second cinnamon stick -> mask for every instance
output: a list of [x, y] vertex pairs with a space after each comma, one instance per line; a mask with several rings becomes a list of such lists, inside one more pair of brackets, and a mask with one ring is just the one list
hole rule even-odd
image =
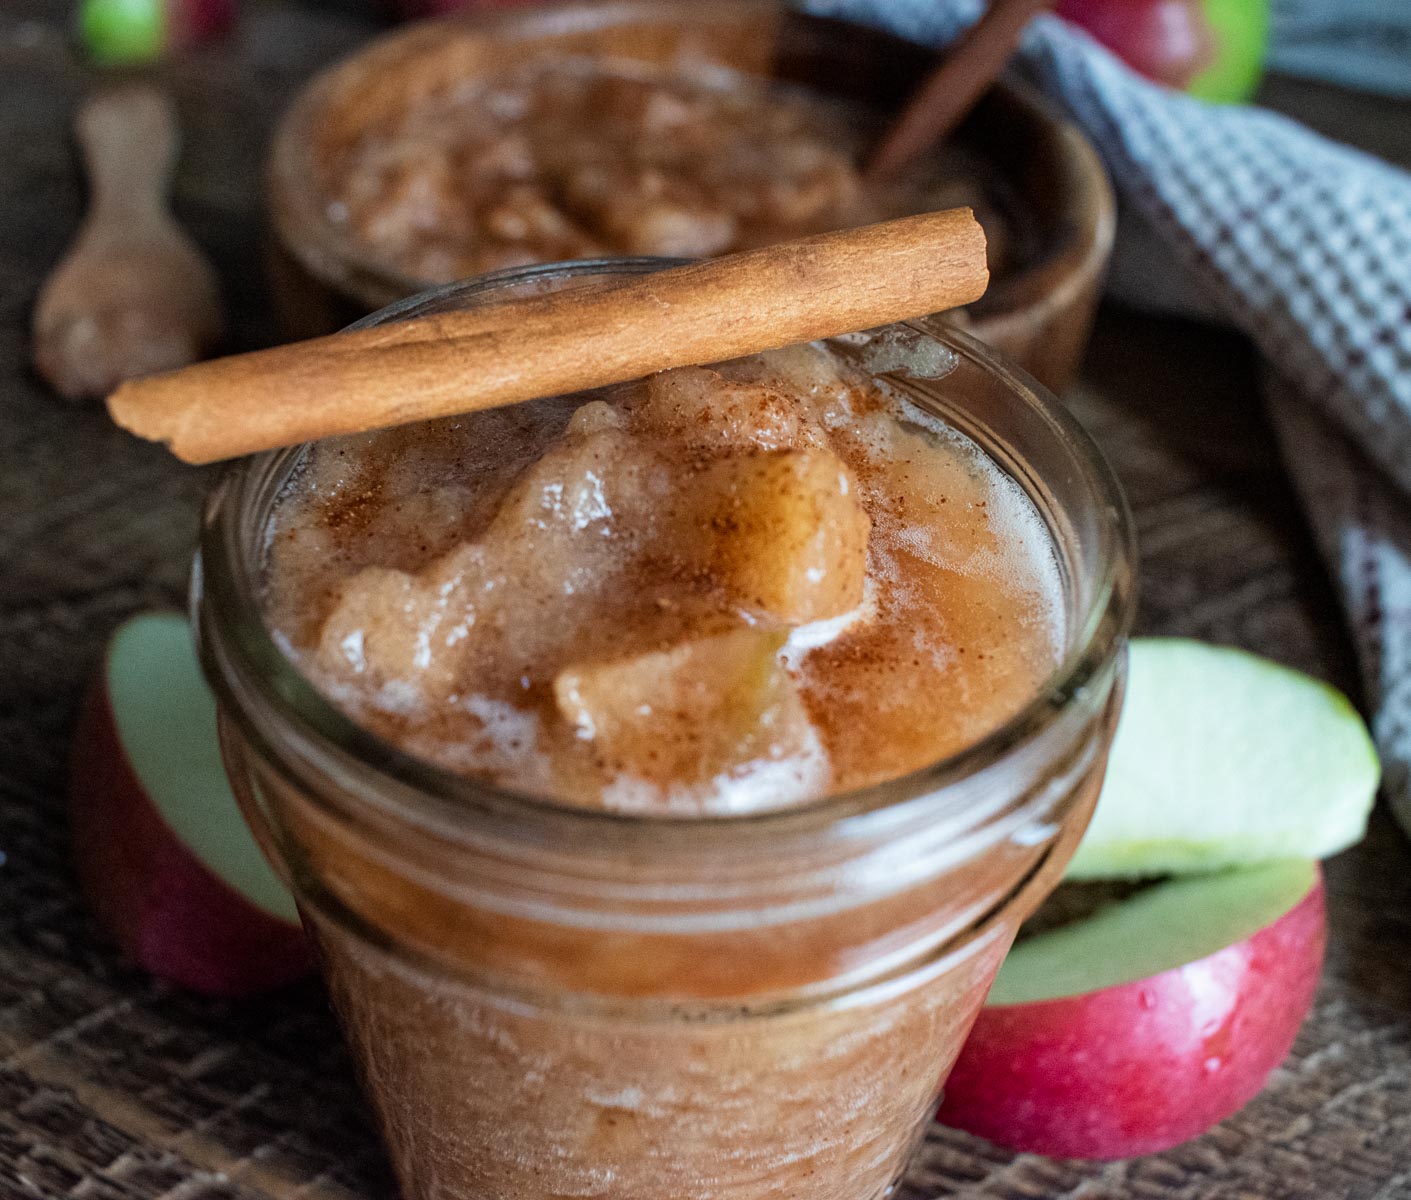
[[188, 462], [203, 463], [311, 440], [493, 407], [630, 380], [664, 369], [713, 362], [917, 317], [972, 302], [982, 296], [988, 280], [984, 234], [969, 209], [955, 209], [804, 239], [646, 275], [598, 288], [501, 301], [213, 361], [123, 384], [107, 401], [115, 422], [143, 437], [168, 443], [173, 453]]

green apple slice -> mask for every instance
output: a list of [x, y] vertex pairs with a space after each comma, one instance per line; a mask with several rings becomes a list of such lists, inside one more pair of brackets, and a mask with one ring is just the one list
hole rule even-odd
[[215, 700], [200, 671], [188, 622], [176, 613], [147, 613], [131, 619], [118, 630], [110, 646], [107, 681], [113, 717], [125, 753], [148, 798], [180, 841], [216, 876], [268, 914], [295, 925], [300, 920], [292, 898], [260, 852], [231, 791], [219, 750]]
[[1006, 958], [986, 1003], [990, 1005], [1022, 1004], [1090, 993], [1156, 976], [1241, 942], [1278, 920], [1310, 893], [1317, 879], [1317, 864], [1308, 860], [1288, 860], [1196, 877], [1174, 879], [1147, 888], [1126, 899], [1109, 904], [1094, 915], [1019, 942]]
[[1128, 687], [1104, 787], [1092, 822], [1067, 872], [1070, 878], [1127, 878], [1208, 871], [1287, 858], [1323, 858], [1361, 840], [1379, 780], [1379, 763], [1366, 726], [1345, 696], [1325, 683], [1246, 652], [1179, 639], [1133, 639]]

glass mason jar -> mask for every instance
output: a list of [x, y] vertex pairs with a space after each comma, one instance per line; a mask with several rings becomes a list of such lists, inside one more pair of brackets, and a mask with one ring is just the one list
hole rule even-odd
[[[877, 335], [938, 366], [928, 378], [887, 375], [917, 403], [974, 438], [1032, 497], [1057, 547], [1067, 611], [1060, 667], [1019, 714], [966, 751], [883, 785], [760, 816], [678, 819], [584, 811], [485, 785], [414, 759], [358, 727], [315, 691], [277, 647], [261, 616], [261, 571], [268, 515], [303, 454], [301, 447], [246, 459], [228, 471], [209, 499], [193, 597], [204, 665], [219, 700], [223, 750], [235, 790], [266, 852], [292, 888], [408, 1199], [520, 1200], [599, 1196], [620, 1200], [875, 1200], [890, 1192], [933, 1114], [942, 1084], [1020, 923], [1057, 883], [1094, 806], [1117, 713], [1132, 595], [1131, 522], [1115, 480], [1088, 438], [1051, 395], [964, 334], [931, 321], [843, 340], [850, 352]], [[633, 261], [516, 270], [432, 292], [369, 317], [372, 323], [477, 304], [511, 290], [575, 287], [664, 264]]]

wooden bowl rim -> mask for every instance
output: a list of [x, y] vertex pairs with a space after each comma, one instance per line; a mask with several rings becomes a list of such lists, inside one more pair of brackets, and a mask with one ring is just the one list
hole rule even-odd
[[[377, 70], [380, 62], [398, 63], [441, 44], [448, 30], [467, 30], [482, 36], [510, 36], [518, 41], [603, 28], [645, 16], [660, 24], [672, 11], [696, 25], [783, 16], [825, 28], [848, 23], [803, 12], [792, 0], [568, 0], [547, 5], [472, 10], [420, 21], [378, 37], [348, 57], [316, 74], [298, 93], [277, 124], [268, 155], [266, 173], [267, 203], [275, 236], [286, 252], [319, 282], [374, 308], [433, 285], [397, 272], [327, 218], [309, 157], [314, 131], [343, 88]], [[1099, 155], [1083, 133], [1035, 89], [1007, 75], [994, 88], [1049, 132], [1056, 171], [1066, 186], [1059, 211], [1050, 214], [1057, 237], [1041, 247], [1038, 259], [1004, 280], [1001, 301], [971, 322], [972, 331], [983, 340], [1045, 325], [1076, 303], [1107, 264], [1115, 234], [1117, 204]], [[869, 27], [868, 34], [903, 43], [903, 39]]]

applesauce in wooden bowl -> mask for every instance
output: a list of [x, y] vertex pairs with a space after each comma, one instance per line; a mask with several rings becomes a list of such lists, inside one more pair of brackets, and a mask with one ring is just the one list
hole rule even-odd
[[997, 84], [948, 146], [883, 190], [863, 186], [858, 164], [898, 104], [934, 60], [931, 52], [887, 34], [760, 0], [626, 1], [470, 13], [399, 29], [316, 78], [294, 103], [276, 132], [269, 167], [273, 275], [281, 313], [292, 336], [325, 332], [404, 295], [484, 271], [566, 259], [638, 254], [707, 256], [874, 220], [968, 203], [990, 237], [992, 282], [988, 295], [956, 318], [1055, 389], [1070, 383], [1085, 343], [1112, 240], [1114, 201], [1097, 156], [1080, 133], [1024, 88]]

